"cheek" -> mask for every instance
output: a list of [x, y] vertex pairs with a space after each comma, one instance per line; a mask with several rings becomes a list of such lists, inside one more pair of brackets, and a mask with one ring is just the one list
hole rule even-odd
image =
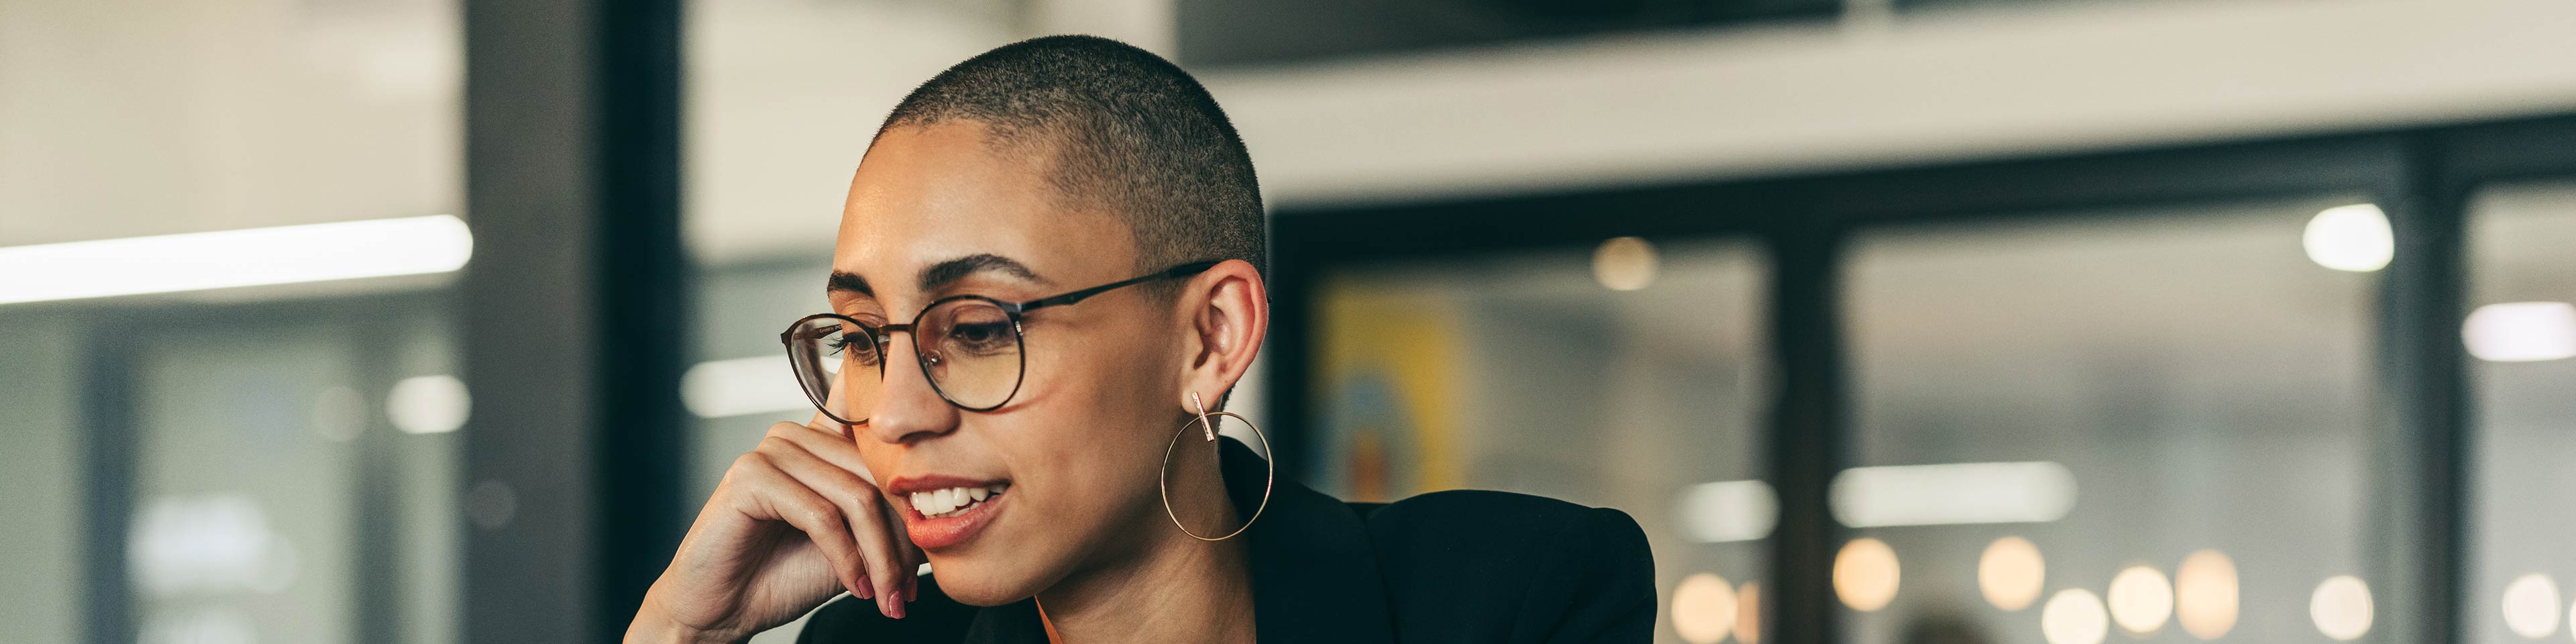
[[[894, 471], [899, 455], [895, 453], [896, 446], [886, 444], [880, 441], [858, 440], [856, 446], [864, 471], [855, 472], [872, 485], [882, 485], [886, 477], [885, 473]], [[856, 428], [854, 432], [865, 431], [864, 428]]]
[[1134, 506], [1139, 500], [1154, 501], [1154, 475], [1170, 433], [1179, 429], [1167, 422], [1172, 416], [1171, 376], [1164, 349], [1131, 339], [1088, 338], [1057, 343], [1052, 349], [1031, 352], [1031, 383], [1038, 394], [1027, 409], [1015, 410], [1006, 441], [1039, 471], [1029, 473], [1058, 481], [1065, 503], [1092, 512], [1122, 512], [1120, 506]]

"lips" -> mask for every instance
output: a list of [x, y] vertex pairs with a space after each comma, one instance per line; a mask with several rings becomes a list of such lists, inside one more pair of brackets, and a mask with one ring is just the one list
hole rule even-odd
[[915, 545], [925, 550], [937, 550], [966, 543], [982, 530], [1007, 502], [1010, 483], [1006, 481], [969, 479], [945, 475], [895, 479], [886, 489], [891, 495], [903, 500], [906, 507], [903, 513], [908, 536]]

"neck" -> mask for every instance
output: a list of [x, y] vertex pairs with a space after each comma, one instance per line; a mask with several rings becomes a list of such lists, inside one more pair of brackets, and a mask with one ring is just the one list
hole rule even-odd
[[[1244, 537], [1209, 542], [1186, 536], [1170, 523], [1158, 501], [1141, 541], [1146, 542], [1123, 560], [1064, 579], [1036, 596], [1051, 643], [1137, 641], [1248, 643], [1255, 641], [1253, 598]], [[1207, 536], [1223, 535], [1241, 524], [1232, 503], [1225, 497], [1211, 446], [1202, 458], [1178, 458], [1171, 478], [1172, 505], [1194, 531]]]

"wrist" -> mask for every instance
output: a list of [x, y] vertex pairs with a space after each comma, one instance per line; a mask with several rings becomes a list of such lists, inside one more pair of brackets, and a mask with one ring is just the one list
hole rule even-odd
[[657, 593], [649, 591], [622, 640], [626, 644], [738, 644], [747, 640], [747, 634], [734, 632], [730, 629], [720, 629], [695, 626], [683, 623], [663, 608]]

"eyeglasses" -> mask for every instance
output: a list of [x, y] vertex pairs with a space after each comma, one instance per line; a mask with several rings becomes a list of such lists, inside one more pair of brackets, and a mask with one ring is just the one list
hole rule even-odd
[[[884, 347], [890, 346], [893, 331], [913, 334], [915, 359], [933, 388], [946, 402], [969, 411], [991, 411], [1009, 402], [1024, 380], [1025, 356], [1021, 321], [1028, 311], [1072, 304], [1111, 290], [1157, 280], [1190, 277], [1218, 265], [1219, 260], [1185, 264], [1135, 278], [1023, 302], [1006, 302], [978, 295], [957, 295], [931, 302], [908, 324], [872, 324], [834, 313], [815, 314], [796, 320], [781, 336], [800, 386], [818, 409], [834, 420], [852, 425], [865, 423], [865, 414], [874, 409], [884, 385]], [[835, 388], [842, 378], [851, 378], [839, 392], [842, 410], [833, 409]]]

